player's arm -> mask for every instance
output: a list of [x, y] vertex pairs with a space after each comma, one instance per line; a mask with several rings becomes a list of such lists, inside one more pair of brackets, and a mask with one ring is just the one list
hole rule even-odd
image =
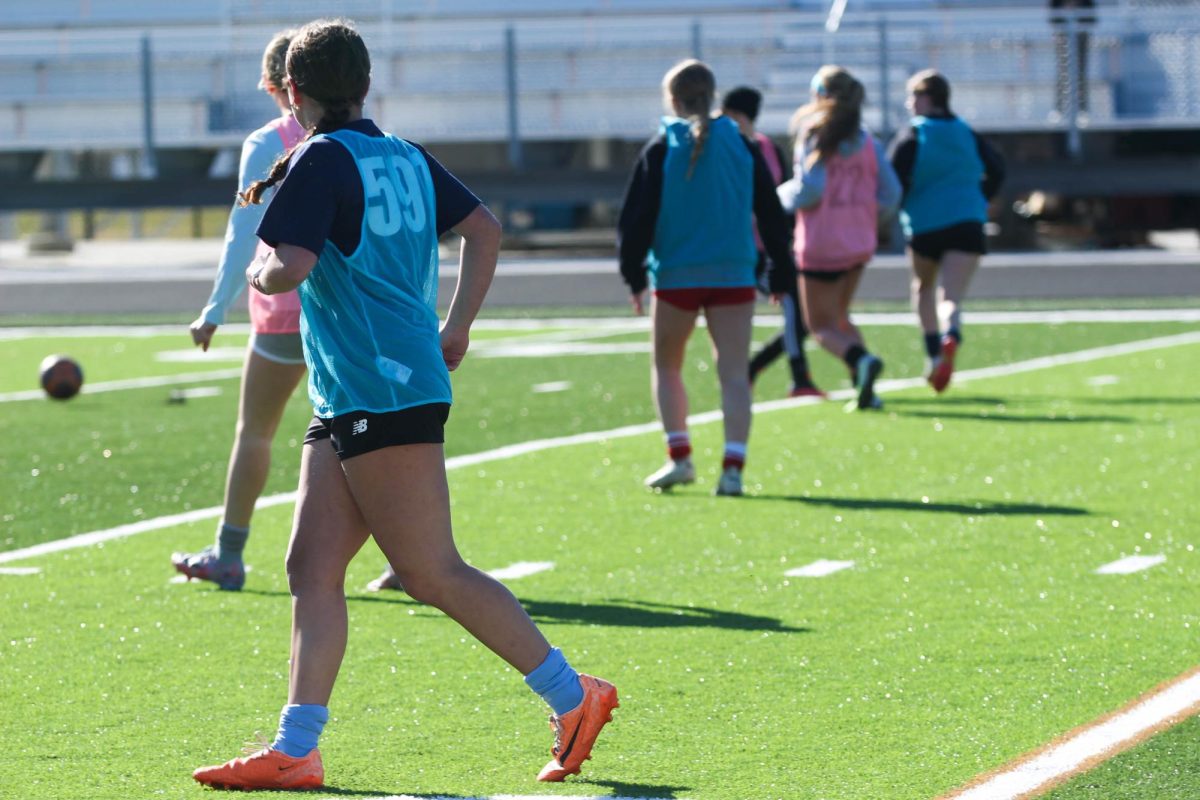
[[459, 367], [469, 347], [469, 331], [480, 310], [495, 274], [502, 237], [502, 225], [475, 194], [418, 143], [409, 142], [421, 152], [428, 166], [434, 191], [436, 228], [439, 239], [449, 231], [462, 237], [458, 280], [440, 334], [443, 357], [449, 370]]
[[897, 132], [888, 149], [888, 158], [891, 162], [894, 171], [902, 187], [901, 204], [907, 195], [911, 185], [912, 176], [916, 161], [918, 146], [915, 129], [910, 125]]
[[307, 142], [294, 152], [286, 177], [275, 187], [256, 234], [274, 251], [250, 265], [245, 274], [250, 285], [264, 294], [278, 294], [296, 289], [309, 275], [332, 234], [334, 221], [340, 204], [361, 191], [353, 159], [345, 149], [332, 140]]
[[630, 291], [635, 310], [640, 314], [643, 306], [643, 296], [648, 284], [645, 261], [652, 244], [661, 201], [663, 172], [666, 153], [665, 139], [661, 135], [647, 144], [640, 155], [627, 186], [618, 222], [617, 231], [620, 272]]
[[1002, 156], [982, 137], [972, 130], [976, 143], [977, 151], [984, 166], [985, 173], [981, 183], [981, 189], [986, 199], [991, 200], [998, 192], [1006, 177], [1006, 165]]
[[441, 333], [443, 355], [448, 369], [452, 371], [461, 363], [469, 345], [469, 331], [482, 305], [495, 273], [500, 248], [502, 228], [499, 222], [486, 206], [479, 205], [451, 230], [462, 237], [458, 280]]
[[767, 278], [768, 286], [773, 294], [786, 293], [795, 282], [796, 274], [794, 261], [790, 246], [790, 232], [787, 219], [776, 192], [774, 181], [760, 151], [756, 148], [750, 147], [753, 160], [753, 211], [757, 226], [768, 256], [767, 267]]
[[279, 243], [264, 261], [255, 261], [247, 270], [247, 279], [252, 287], [266, 295], [283, 293], [296, 289], [307, 277], [317, 262], [318, 254], [298, 245]]
[[[234, 303], [245, 287], [244, 267], [253, 260], [258, 241], [254, 232], [262, 217], [263, 205], [243, 205], [235, 199], [228, 219], [222, 253], [210, 296], [199, 316], [190, 326], [190, 332], [195, 344], [207, 350], [217, 327], [224, 323], [228, 308]], [[243, 189], [250, 183], [264, 176], [278, 154], [278, 150], [261, 131], [247, 137], [243, 144], [239, 166], [238, 186]]]

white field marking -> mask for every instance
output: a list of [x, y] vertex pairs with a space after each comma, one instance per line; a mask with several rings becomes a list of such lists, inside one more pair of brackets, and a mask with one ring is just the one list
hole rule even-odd
[[[1200, 343], [1200, 331], [1039, 358], [1007, 365], [957, 372], [956, 379], [959, 383], [977, 378], [1004, 376], [1150, 350]], [[601, 431], [588, 432], [550, 439], [535, 440], [446, 459], [446, 471], [503, 460], [531, 453], [583, 444], [593, 444], [645, 434], [661, 432], [661, 425], [656, 421]], [[222, 507], [211, 507], [74, 536], [21, 549], [0, 553], [0, 564], [92, 545], [102, 542], [214, 517], [223, 512]], [[819, 398], [804, 397], [781, 399], [754, 404], [754, 413], [763, 413], [821, 402]], [[877, 382], [876, 391], [883, 392], [925, 385], [923, 378]], [[259, 498], [256, 509], [295, 501], [296, 491]], [[722, 413], [719, 409], [688, 416], [688, 425], [700, 425], [722, 420]], [[835, 401], [853, 396], [853, 389], [829, 393]]]
[[[971, 315], [971, 321], [980, 324], [1034, 324], [1084, 322], [1127, 322], [1200, 321], [1200, 309], [1172, 310], [1012, 312], [979, 312]], [[485, 357], [540, 357], [550, 355], [593, 355], [648, 352], [648, 343], [613, 343], [606, 345], [563, 345], [525, 346], [516, 340], [477, 344], [472, 352]], [[602, 328], [581, 334], [583, 338], [600, 338], [618, 332], [648, 330], [649, 322], [646, 318], [624, 319], [582, 319], [541, 320], [484, 320], [475, 325], [481, 329], [504, 330], [530, 330], [556, 326]], [[210, 372], [141, 378], [84, 385], [82, 392], [88, 394], [241, 377], [238, 369]], [[0, 340], [39, 335], [81, 336], [146, 334], [147, 330], [173, 332], [177, 329], [114, 327], [0, 329]], [[1046, 363], [1022, 362], [981, 370], [956, 372], [956, 381], [1001, 376], [1073, 362], [1056, 360], [1064, 356], [1049, 356], [1042, 360]], [[911, 314], [857, 314], [855, 320], [862, 325], [912, 325]], [[0, 393], [0, 403], [35, 400], [46, 396], [39, 390]], [[1110, 353], [1095, 355], [1093, 350], [1078, 351], [1082, 361], [1139, 351], [1121, 349], [1142, 344], [1134, 342], [1123, 345], [1113, 345]], [[923, 380], [886, 381], [876, 385], [879, 392], [893, 391], [923, 385]], [[1151, 349], [1189, 343], [1191, 334], [1181, 334], [1178, 342], [1157, 345], [1158, 339], [1144, 340], [1148, 344], [1140, 349]], [[755, 325], [766, 326], [782, 324], [780, 316], [755, 316]], [[831, 393], [831, 400], [853, 397], [853, 392]], [[566, 332], [561, 335], [578, 341], [579, 335]]]
[[[1200, 322], [1200, 309], [1185, 309], [1051, 310], [1043, 311], [985, 311], [969, 312], [968, 322], [974, 324], [1061, 324], [1065, 323]], [[57, 326], [0, 328], [0, 341], [42, 337], [69, 338], [91, 338], [102, 336], [125, 338], [145, 338], [162, 335], [179, 335], [183, 329], [180, 325], [114, 326]], [[479, 319], [472, 325], [474, 330], [542, 330], [550, 328], [574, 328], [589, 331], [600, 329], [636, 331], [649, 329], [649, 317], [621, 317], [521, 319]], [[888, 313], [858, 313], [854, 315], [855, 323], [874, 326], [916, 326], [915, 317], [909, 312]], [[782, 316], [778, 314], [759, 314], [754, 317], [754, 325], [767, 327], [782, 324]], [[249, 334], [249, 324], [224, 324], [219, 330], [230, 333]], [[697, 323], [703, 325], [703, 317]]]
[[1145, 570], [1163, 563], [1167, 560], [1166, 555], [1135, 555], [1125, 557], [1104, 565], [1095, 570], [1095, 574], [1110, 575], [1119, 575], [1130, 574]]
[[0, 567], [0, 575], [31, 575], [41, 573], [41, 568], [37, 567]]
[[531, 387], [532, 393], [555, 393], [569, 390], [574, 384], [570, 381], [556, 381], [536, 384]]
[[488, 571], [489, 575], [498, 580], [510, 580], [525, 577], [549, 570], [555, 566], [554, 562], [526, 562], [522, 561], [503, 568]]
[[[119, 380], [89, 384], [85, 383], [81, 391], [84, 395], [135, 389], [141, 389], [237, 378], [242, 374], [241, 368], [198, 373], [186, 373], [171, 375]], [[0, 394], [0, 403], [34, 400], [46, 397], [45, 392], [39, 389]]]
[[223, 388], [216, 386], [202, 386], [188, 389], [175, 390], [171, 392], [170, 397], [175, 398], [187, 399], [213, 397], [219, 396], [223, 394]]
[[939, 800], [1018, 800], [1037, 796], [1074, 776], [1084, 772], [1136, 745], [1153, 735], [1177, 724], [1200, 712], [1200, 668], [1190, 671], [1143, 695], [1116, 712], [1079, 727], [1041, 748], [944, 796]]
[[[223, 513], [223, 507], [217, 506], [136, 522], [104, 530], [81, 534], [60, 540], [48, 542], [17, 550], [0, 553], [0, 564], [23, 560], [29, 558], [94, 545], [151, 531], [215, 518]], [[254, 506], [259, 509], [294, 502], [297, 492], [286, 492], [259, 499]]]
[[1087, 380], [1088, 385], [1099, 387], [1102, 386], [1116, 385], [1120, 382], [1120, 378], [1115, 375], [1098, 375]]
[[785, 575], [791, 577], [823, 577], [854, 567], [855, 561], [845, 561], [821, 559], [802, 567], [786, 570]]
[[206, 352], [197, 348], [165, 351], [157, 352], [154, 357], [155, 361], [163, 363], [200, 363], [208, 361], [228, 361], [243, 362], [247, 350], [243, 347], [210, 347]]
[[537, 358], [561, 356], [587, 356], [638, 353], [649, 353], [651, 349], [650, 342], [609, 343], [605, 344], [536, 342], [527, 344], [516, 342], [509, 344], [489, 347], [476, 353], [476, 357], [491, 358]]
[[[489, 571], [486, 573], [498, 580], [514, 580], [549, 570], [555, 566], [554, 562], [517, 562], [509, 566]], [[190, 578], [183, 574], [177, 574], [168, 581], [172, 584], [182, 584], [190, 582]], [[11, 570], [13, 574], [18, 574], [16, 570], [29, 570], [33, 572], [39, 572], [40, 568], [0, 568], [0, 574], [6, 574], [6, 570]], [[249, 574], [252, 570], [250, 565], [246, 565], [245, 570]]]

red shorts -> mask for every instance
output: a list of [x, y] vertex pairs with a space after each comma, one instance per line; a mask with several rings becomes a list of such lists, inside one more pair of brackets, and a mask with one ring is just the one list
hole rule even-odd
[[756, 288], [751, 287], [712, 287], [665, 289], [656, 289], [653, 294], [658, 299], [683, 310], [694, 311], [712, 306], [741, 304], [756, 301]]

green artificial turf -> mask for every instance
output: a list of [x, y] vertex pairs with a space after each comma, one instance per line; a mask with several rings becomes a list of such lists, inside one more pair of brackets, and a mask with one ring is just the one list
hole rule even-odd
[[[487, 570], [523, 561], [552, 561], [556, 568], [509, 583], [532, 616], [578, 668], [615, 681], [623, 703], [579, 778], [548, 788], [532, 780], [550, 745], [543, 707], [515, 673], [440, 614], [399, 594], [373, 595], [360, 589], [384, 563], [370, 543], [349, 569], [350, 643], [322, 744], [331, 796], [554, 794], [740, 800], [744, 798], [930, 798], [950, 790], [1194, 667], [1200, 579], [1194, 516], [1200, 345], [1191, 344], [957, 384], [940, 399], [923, 387], [886, 395], [884, 413], [846, 415], [835, 402], [756, 414], [744, 499], [711, 497], [722, 450], [719, 423], [694, 428], [698, 484], [665, 494], [647, 493], [640, 482], [664, 457], [659, 432], [556, 448], [450, 471], [457, 542], [469, 561]], [[285, 505], [258, 511], [246, 555], [252, 570], [241, 594], [173, 582], [168, 554], [211, 542], [214, 519], [18, 562], [40, 573], [0, 576], [0, 742], [0, 797], [201, 797], [189, 770], [232, 757], [256, 730], [271, 732], [286, 691], [289, 602], [282, 562], [292, 509]], [[236, 403], [234, 378], [220, 396], [170, 405], [162, 388], [0, 404], [10, 441], [0, 458], [8, 489], [2, 550], [219, 502]], [[458, 400], [446, 440], [449, 455], [652, 420], [646, 353], [530, 358], [484, 357], [484, 347], [454, 376]], [[1192, 722], [1061, 788], [1061, 797], [1200, 797]], [[973, 326], [960, 365], [966, 369], [1186, 331], [1188, 325]], [[267, 493], [294, 489], [299, 434], [309, 411], [299, 395], [288, 408]], [[920, 374], [919, 341], [909, 328], [867, 328], [892, 378]], [[95, 339], [96, 371], [124, 378], [157, 373], [150, 348]], [[696, 412], [716, 406], [715, 378], [699, 335], [687, 361]], [[1097, 566], [1134, 553], [1167, 555], [1167, 563], [1132, 576], [1096, 575]], [[0, 341], [0, 364], [40, 357], [62, 341]], [[788, 577], [786, 571], [821, 559], [855, 561], [853, 568], [822, 578]], [[824, 353], [812, 353], [814, 373], [826, 388], [845, 387], [844, 369]], [[787, 387], [782, 364], [756, 386], [758, 399], [777, 398]], [[536, 393], [531, 386], [570, 380], [567, 391]], [[643, 332], [585, 341], [644, 342]]]

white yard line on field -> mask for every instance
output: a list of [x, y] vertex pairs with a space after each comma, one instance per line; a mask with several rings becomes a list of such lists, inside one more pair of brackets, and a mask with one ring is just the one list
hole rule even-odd
[[1148, 569], [1163, 563], [1167, 560], [1166, 555], [1134, 555], [1125, 557], [1104, 565], [1095, 570], [1095, 574], [1110, 575], [1118, 575], [1131, 574]]
[[[94, 394], [107, 392], [160, 387], [189, 383], [195, 383], [236, 378], [242, 375], [241, 367], [200, 373], [189, 373], [120, 380], [84, 385], [81, 392], [85, 394]], [[44, 390], [39, 389], [5, 393], [0, 393], [0, 403], [39, 399], [46, 397]]]
[[[972, 324], [1061, 324], [1065, 323], [1200, 322], [1200, 308], [1177, 309], [1095, 309], [1028, 311], [971, 311], [967, 321]], [[472, 325], [473, 330], [503, 331], [542, 330], [549, 328], [573, 328], [591, 331], [606, 329], [611, 332], [649, 329], [649, 317], [631, 317], [480, 319]], [[0, 341], [45, 337], [66, 338], [92, 338], [101, 336], [146, 338], [161, 335], [180, 335], [183, 329], [181, 325], [113, 326], [95, 325], [91, 326], [36, 326], [0, 328]], [[912, 312], [864, 312], [853, 314], [856, 324], [876, 326], [917, 326]], [[767, 326], [780, 324], [783, 316], [776, 314], [757, 314], [754, 321], [756, 325]], [[246, 323], [222, 325], [221, 332], [245, 334], [251, 330]], [[181, 337], [186, 341], [186, 331]]]
[[554, 562], [526, 562], [522, 561], [503, 568], [488, 571], [489, 575], [498, 580], [511, 580], [531, 576], [551, 569], [555, 566]]
[[532, 393], [555, 393], [569, 390], [573, 385], [571, 381], [554, 381], [543, 383], [535, 384], [531, 386]]
[[1086, 724], [1013, 762], [981, 777], [947, 795], [940, 800], [1020, 800], [1035, 797], [1115, 756], [1163, 730], [1179, 723], [1200, 712], [1200, 668], [1196, 668], [1143, 695], [1116, 712]]
[[807, 565], [785, 571], [785, 576], [794, 577], [824, 577], [853, 567], [856, 562], [850, 561], [820, 559]]
[[[1200, 343], [1199, 331], [1033, 359], [1001, 366], [962, 371], [954, 375], [957, 383], [984, 378], [1004, 376], [1104, 358], [1184, 345]], [[78, 535], [17, 550], [0, 553], [0, 564], [92, 545], [151, 531], [216, 517], [222, 512], [222, 507], [210, 507]], [[524, 442], [478, 453], [452, 457], [446, 460], [447, 470], [497, 461], [531, 453], [581, 444], [592, 444], [661, 431], [661, 425], [655, 421], [608, 430], [583, 433], [562, 437]], [[816, 398], [805, 397], [770, 401], [753, 405], [756, 414], [821, 402]], [[922, 378], [878, 382], [876, 389], [882, 392], [925, 385]], [[261, 508], [295, 501], [296, 492], [288, 492], [259, 499], [256, 507]], [[722, 420], [721, 410], [714, 410], [689, 416], [688, 424], [699, 425]], [[852, 390], [830, 393], [831, 400], [852, 396]]]
[[41, 568], [37, 567], [0, 567], [0, 575], [32, 575], [41, 573]]

